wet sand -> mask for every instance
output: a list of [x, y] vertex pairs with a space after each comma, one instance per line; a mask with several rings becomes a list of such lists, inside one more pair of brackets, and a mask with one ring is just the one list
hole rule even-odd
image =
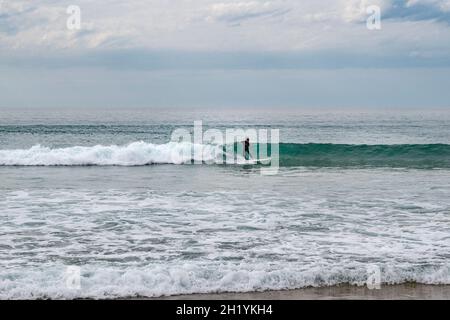
[[294, 290], [276, 291], [243, 293], [229, 293], [207, 294], [198, 294], [174, 296], [157, 298], [159, 300], [341, 300], [398, 300], [416, 299], [421, 300], [450, 300], [450, 285], [432, 285], [412, 284], [389, 285], [381, 286], [380, 289], [371, 290], [366, 287], [351, 286], [349, 285], [315, 288], [309, 288]]

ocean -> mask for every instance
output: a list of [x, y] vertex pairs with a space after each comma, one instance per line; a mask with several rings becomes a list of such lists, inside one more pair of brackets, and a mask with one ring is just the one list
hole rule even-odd
[[[54, 299], [156, 297], [181, 294], [258, 291], [321, 287], [343, 284], [365, 285], [374, 270], [382, 285], [415, 282], [425, 284], [450, 284], [450, 111], [327, 111], [247, 109], [46, 109], [24, 109], [0, 109], [0, 298], [50, 298]], [[172, 154], [192, 146], [169, 141], [175, 129], [192, 130], [194, 121], [203, 121], [204, 129], [279, 129], [279, 171], [272, 175], [260, 174], [263, 166], [214, 162], [224, 146], [204, 146], [202, 151], [213, 163], [192, 164], [190, 158], [173, 161]]]

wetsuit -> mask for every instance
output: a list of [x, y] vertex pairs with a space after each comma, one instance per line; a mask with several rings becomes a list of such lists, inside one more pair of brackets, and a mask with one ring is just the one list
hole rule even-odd
[[244, 140], [244, 156], [246, 160], [249, 160], [250, 158], [250, 150], [249, 152], [250, 146], [250, 142], [246, 140], [245, 142]]

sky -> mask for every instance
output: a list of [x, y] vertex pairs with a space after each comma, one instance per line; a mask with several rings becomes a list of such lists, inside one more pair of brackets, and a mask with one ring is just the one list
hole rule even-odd
[[[450, 0], [255, 0], [243, 1], [191, 0], [105, 0], [101, 1], [79, 0], [0, 0], [0, 107], [14, 108], [19, 107], [237, 107], [356, 108], [450, 108]], [[366, 11], [371, 6], [379, 6], [381, 15], [380, 29], [371, 30], [366, 24], [373, 11]], [[67, 10], [69, 6], [78, 6], [81, 16], [79, 29], [68, 28], [67, 23], [74, 16]]]

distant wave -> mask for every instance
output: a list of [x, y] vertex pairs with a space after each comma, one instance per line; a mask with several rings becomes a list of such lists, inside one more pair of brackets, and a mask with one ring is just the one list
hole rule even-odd
[[[207, 163], [217, 164], [223, 163], [225, 154], [223, 146], [171, 142], [166, 144], [153, 144], [140, 141], [121, 146], [114, 145], [108, 146], [99, 145], [90, 147], [84, 146], [78, 146], [63, 148], [50, 148], [38, 145], [28, 149], [0, 150], [0, 166], [141, 166], [155, 164], [188, 164], [195, 160], [202, 160]], [[444, 144], [388, 145], [366, 145], [281, 143], [279, 146], [280, 166], [284, 167], [301, 166], [328, 167], [394, 167], [417, 168], [450, 168], [450, 145]], [[233, 159], [227, 159], [228, 162], [233, 163]], [[268, 149], [270, 155], [270, 145]], [[195, 149], [195, 154], [191, 151]]]

